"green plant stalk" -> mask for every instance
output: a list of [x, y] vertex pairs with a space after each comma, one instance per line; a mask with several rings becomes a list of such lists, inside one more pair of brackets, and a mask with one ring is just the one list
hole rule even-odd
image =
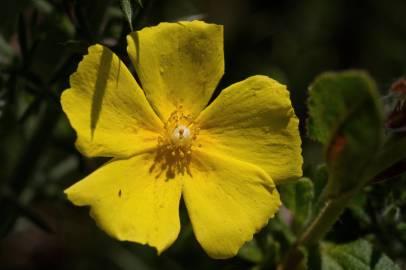
[[350, 192], [340, 195], [339, 197], [327, 199], [324, 204], [319, 213], [314, 219], [310, 226], [305, 230], [297, 241], [298, 245], [310, 246], [318, 243], [325, 235], [331, 228], [347, 206], [353, 197], [358, 193], [359, 189], [355, 189]]
[[358, 193], [358, 189], [357, 189], [334, 198], [329, 198], [325, 200], [322, 207], [320, 211], [307, 228], [299, 237], [288, 253], [282, 265], [278, 266], [278, 270], [287, 270], [296, 269], [300, 264], [303, 258], [303, 254], [300, 250], [300, 246], [311, 246], [317, 244], [325, 235], [331, 228], [340, 216], [344, 210], [347, 206], [353, 196]]

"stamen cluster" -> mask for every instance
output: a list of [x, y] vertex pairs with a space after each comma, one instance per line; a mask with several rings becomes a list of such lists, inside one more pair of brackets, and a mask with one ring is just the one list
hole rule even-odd
[[182, 159], [191, 154], [194, 143], [196, 141], [199, 130], [196, 126], [191, 115], [189, 114], [185, 114], [182, 110], [182, 106], [179, 106], [170, 116], [164, 126], [164, 130], [163, 135], [158, 138], [158, 147], [163, 147], [173, 156]]

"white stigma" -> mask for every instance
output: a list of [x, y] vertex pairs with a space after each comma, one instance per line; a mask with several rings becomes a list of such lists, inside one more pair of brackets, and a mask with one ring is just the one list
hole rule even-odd
[[181, 146], [189, 144], [191, 139], [190, 129], [186, 126], [182, 125], [178, 125], [173, 131], [171, 135], [171, 139], [174, 144], [178, 146]]

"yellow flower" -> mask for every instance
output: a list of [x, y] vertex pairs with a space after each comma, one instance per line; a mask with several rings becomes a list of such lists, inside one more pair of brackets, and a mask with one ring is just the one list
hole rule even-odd
[[142, 90], [126, 66], [113, 52], [100, 45], [91, 46], [75, 72], [70, 78], [70, 88], [64, 91], [61, 98], [63, 109], [77, 134], [76, 148], [87, 157], [105, 156], [113, 158], [109, 162], [65, 191], [70, 201], [79, 206], [91, 205], [91, 215], [102, 229], [117, 239], [147, 244], [156, 248], [159, 254], [174, 242], [180, 232], [179, 205], [182, 194], [197, 240], [212, 258], [227, 258], [235, 255], [240, 247], [247, 241], [273, 217], [281, 204], [275, 185], [297, 178], [302, 172], [301, 142], [298, 130], [298, 120], [294, 113], [286, 87], [265, 76], [254, 76], [225, 88], [212, 103], [208, 104], [215, 88], [224, 72], [223, 41], [223, 26], [197, 21], [191, 22], [164, 23], [132, 33], [127, 37], [129, 54], [142, 86]]

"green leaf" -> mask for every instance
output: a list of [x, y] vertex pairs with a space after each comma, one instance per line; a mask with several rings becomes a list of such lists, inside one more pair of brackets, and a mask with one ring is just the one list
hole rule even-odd
[[378, 176], [379, 179], [384, 179], [392, 177], [397, 174], [405, 173], [404, 164], [406, 157], [406, 136], [390, 136], [386, 141], [381, 150], [376, 156], [375, 160], [374, 160], [369, 169], [368, 176], [371, 179]]
[[53, 11], [53, 7], [51, 3], [45, 0], [32, 0], [32, 2], [33, 6], [43, 13], [47, 13], [47, 14], [52, 12]]
[[362, 225], [366, 226], [370, 224], [371, 222], [369, 214], [368, 214], [366, 205], [367, 201], [367, 197], [365, 193], [357, 193], [359, 194], [355, 195], [349, 204], [348, 207], [352, 214], [361, 224], [362, 227]]
[[255, 239], [252, 240], [244, 244], [241, 248], [238, 253], [238, 256], [246, 260], [254, 263], [258, 263], [262, 262], [263, 258], [263, 254], [261, 249], [259, 247]]
[[310, 117], [308, 123], [308, 133], [310, 137], [319, 141], [326, 145], [329, 142], [340, 127], [345, 121], [350, 120], [359, 113], [359, 109], [367, 109], [365, 105], [372, 105], [369, 111], [373, 114], [377, 114], [379, 98], [374, 81], [369, 75], [361, 71], [347, 71], [343, 72], [330, 72], [324, 73], [317, 77], [309, 89], [309, 111]]
[[310, 137], [324, 143], [325, 152], [330, 178], [328, 185], [329, 195], [335, 195], [361, 187], [365, 181], [363, 174], [371, 160], [383, 143], [383, 114], [377, 89], [373, 79], [366, 73], [359, 71], [348, 71], [337, 73], [326, 73], [319, 76], [312, 85], [309, 92], [309, 110], [308, 133]]
[[[126, 18], [129, 24], [131, 31], [133, 31], [133, 21], [135, 13], [135, 5], [133, 5], [133, 1], [131, 0], [120, 0], [121, 4], [121, 7]], [[139, 7], [143, 7], [142, 1], [140, 0], [136, 0]]]
[[131, 31], [133, 31], [132, 22], [133, 16], [133, 12], [131, 2], [130, 0], [121, 0], [121, 7], [126, 18], [129, 24]]
[[366, 240], [361, 239], [350, 243], [344, 244], [321, 243], [321, 270], [341, 270], [345, 269], [352, 270], [398, 270], [400, 269], [389, 257], [373, 248], [373, 246]]
[[306, 223], [312, 212], [313, 201], [314, 195], [314, 189], [313, 182], [308, 178], [302, 178], [295, 182], [295, 183], [283, 185], [280, 186], [282, 201], [292, 214], [294, 219], [295, 229], [299, 229]]

